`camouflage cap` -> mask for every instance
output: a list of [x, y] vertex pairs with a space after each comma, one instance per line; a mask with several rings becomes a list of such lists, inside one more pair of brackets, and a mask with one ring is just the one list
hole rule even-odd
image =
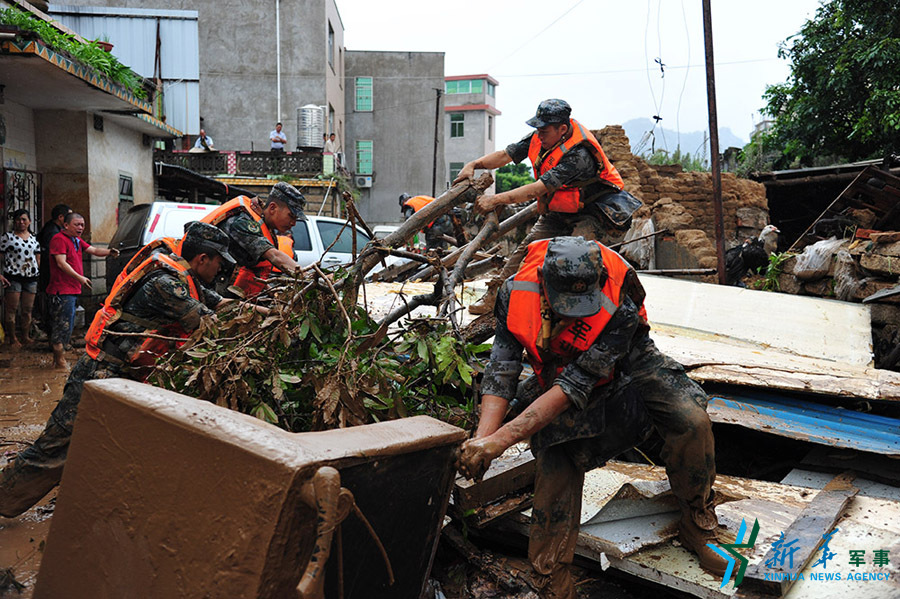
[[192, 246], [200, 250], [220, 255], [228, 263], [234, 264], [235, 260], [228, 251], [230, 239], [227, 234], [217, 227], [210, 224], [198, 221], [193, 221], [185, 224], [185, 235], [183, 241], [183, 245]]
[[548, 99], [541, 102], [538, 107], [535, 116], [527, 121], [526, 124], [535, 128], [540, 128], [550, 124], [561, 124], [568, 123], [571, 115], [571, 108], [569, 104], [563, 100], [559, 99]]
[[287, 183], [283, 182], [278, 182], [270, 191], [268, 199], [280, 201], [287, 205], [295, 217], [299, 220], [306, 220], [304, 209], [306, 204], [306, 200], [304, 196], [298, 189]]
[[543, 284], [550, 306], [555, 313], [565, 317], [584, 317], [593, 315], [600, 311], [602, 298], [601, 286], [605, 277], [603, 267], [601, 252], [598, 243], [579, 237], [556, 237], [549, 242], [542, 269]]

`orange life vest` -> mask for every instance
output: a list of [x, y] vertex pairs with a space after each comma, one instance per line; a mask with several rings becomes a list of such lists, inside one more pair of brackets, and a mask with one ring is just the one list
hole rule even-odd
[[[107, 328], [115, 322], [123, 318], [122, 306], [145, 277], [159, 269], [165, 269], [175, 274], [186, 286], [192, 299], [200, 300], [200, 295], [192, 277], [188, 274], [190, 267], [187, 262], [179, 257], [157, 253], [147, 258], [129, 273], [116, 282], [100, 309], [96, 314], [86, 335], [86, 353], [93, 359], [103, 359], [105, 354], [102, 348], [107, 335]], [[173, 343], [168, 341], [154, 338], [147, 338], [126, 356], [122, 357], [114, 356], [133, 366], [149, 366], [154, 364], [158, 358], [172, 349]], [[186, 339], [189, 335], [178, 321], [153, 328], [149, 325], [144, 332], [170, 337], [178, 337]], [[174, 347], [182, 345], [175, 342]]]
[[[404, 203], [404, 206], [408, 206], [414, 209], [415, 212], [417, 212], [426, 206], [434, 200], [434, 198], [429, 196], [420, 195], [411, 198]], [[434, 222], [433, 221], [424, 228], [429, 228], [433, 226]]]
[[[225, 220], [242, 212], [247, 214], [260, 225], [262, 234], [274, 247], [279, 247], [279, 243], [260, 215], [253, 211], [251, 201], [247, 196], [239, 196], [223, 204], [207, 214], [201, 221], [213, 225], [217, 225]], [[231, 285], [242, 290], [245, 297], [255, 296], [264, 290], [266, 285], [265, 280], [269, 278], [273, 270], [273, 265], [267, 260], [262, 260], [252, 267], [241, 266], [235, 269], [235, 273]]]
[[155, 253], [163, 253], [167, 254], [174, 253], [178, 250], [179, 242], [177, 239], [170, 237], [163, 237], [154, 240], [142, 247], [125, 266], [114, 282], [114, 288], [120, 284], [134, 269]]
[[[566, 328], [550, 339], [549, 352], [553, 358], [554, 369], [548, 369], [537, 346], [542, 325], [541, 306], [542, 293], [536, 270], [543, 265], [550, 239], [531, 242], [521, 266], [513, 280], [507, 317], [507, 328], [525, 348], [529, 361], [544, 389], [548, 388], [563, 368], [591, 346], [603, 330], [620, 305], [621, 289], [630, 266], [615, 252], [598, 243], [607, 275], [602, 289], [601, 310], [592, 316], [573, 319]], [[597, 382], [598, 386], [610, 382], [611, 375]], [[646, 312], [643, 305], [639, 308], [641, 316], [646, 320]]]
[[[278, 246], [278, 250], [285, 254], [292, 259], [295, 257], [293, 247], [294, 249], [294, 241], [291, 237], [284, 235], [277, 235]], [[273, 272], [280, 273], [281, 270], [273, 266]]]
[[[597, 179], [601, 180], [619, 190], [624, 189], [624, 183], [619, 173], [609, 160], [599, 143], [590, 131], [584, 127], [574, 119], [570, 119], [571, 136], [543, 155], [540, 140], [536, 131], [532, 136], [527, 157], [532, 162], [535, 180], [557, 165], [564, 154], [579, 145], [583, 145], [588, 148], [597, 161], [598, 167]], [[583, 206], [581, 187], [566, 185], [556, 190], [549, 203], [549, 210], [554, 212], [569, 213], [578, 213]]]

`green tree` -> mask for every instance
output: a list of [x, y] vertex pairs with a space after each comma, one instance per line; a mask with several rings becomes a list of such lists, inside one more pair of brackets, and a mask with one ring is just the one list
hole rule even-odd
[[496, 181], [496, 192], [499, 193], [511, 190], [528, 184], [534, 182], [530, 168], [523, 162], [518, 164], [508, 164], [500, 168], [495, 171]]
[[684, 171], [709, 171], [709, 164], [699, 154], [693, 155], [689, 152], [682, 153], [679, 147], [672, 154], [663, 149], [657, 150], [651, 154], [646, 154], [642, 157], [651, 165], [665, 165], [680, 164]]
[[786, 82], [768, 87], [763, 97], [767, 103], [763, 111], [775, 119], [765, 144], [781, 149], [781, 155], [774, 165], [779, 168], [813, 165], [825, 156], [835, 160], [856, 160], [877, 157], [900, 149], [900, 13], [897, 0], [830, 0], [819, 7], [814, 19], [806, 22], [799, 33], [787, 39], [780, 45], [779, 56], [790, 61], [791, 73]]

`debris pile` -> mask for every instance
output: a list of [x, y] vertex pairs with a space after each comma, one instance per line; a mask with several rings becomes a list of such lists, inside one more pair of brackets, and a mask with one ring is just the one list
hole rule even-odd
[[[659, 239], [657, 245], [657, 268], [716, 268], [714, 211], [712, 199], [711, 173], [705, 172], [683, 172], [680, 165], [653, 166], [631, 152], [631, 147], [623, 128], [617, 125], [593, 132], [623, 178], [626, 190], [642, 200], [645, 206], [635, 214], [635, 227], [639, 227], [648, 219], [652, 219], [656, 231], [668, 229], [671, 233]], [[748, 237], [755, 238], [769, 222], [765, 188], [762, 184], [739, 178], [731, 173], [722, 173], [722, 193], [726, 246], [738, 245]]]

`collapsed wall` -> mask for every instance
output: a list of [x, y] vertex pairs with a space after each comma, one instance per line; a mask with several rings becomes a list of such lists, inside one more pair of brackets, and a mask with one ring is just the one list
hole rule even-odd
[[[614, 125], [593, 132], [625, 181], [625, 189], [643, 201], [645, 205], [635, 216], [636, 224], [651, 217], [656, 230], [667, 229], [671, 232], [657, 243], [658, 252], [664, 248], [684, 250], [693, 264], [682, 262], [681, 267], [716, 268], [715, 227], [711, 172], [683, 172], [680, 165], [653, 166], [632, 153], [630, 143], [622, 126]], [[756, 237], [770, 220], [764, 186], [756, 182], [739, 178], [731, 173], [722, 173], [723, 218], [726, 250], [749, 237]]]

